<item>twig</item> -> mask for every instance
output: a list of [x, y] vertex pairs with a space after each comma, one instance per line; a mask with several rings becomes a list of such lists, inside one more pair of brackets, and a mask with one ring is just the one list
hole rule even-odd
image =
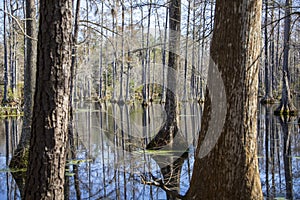
[[146, 181], [146, 177], [144, 175], [140, 175], [142, 184], [148, 185], [152, 185], [158, 187], [162, 189], [169, 195], [176, 198], [183, 199], [184, 197], [184, 196], [180, 194], [176, 191], [174, 191], [169, 188], [165, 185], [161, 179], [156, 178], [151, 174], [153, 180], [151, 181]]
[[[24, 36], [35, 41], [37, 41], [37, 39], [30, 36], [26, 34], [22, 27], [22, 25], [20, 24], [18, 19], [10, 13], [2, 9], [0, 9], [0, 11], [2, 11], [9, 15], [17, 24], [19, 28]], [[28, 20], [35, 20], [33, 19], [25, 19]]]

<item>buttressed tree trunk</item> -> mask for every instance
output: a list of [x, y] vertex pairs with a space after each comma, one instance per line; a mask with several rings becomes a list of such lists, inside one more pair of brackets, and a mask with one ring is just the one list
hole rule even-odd
[[[256, 141], [256, 136], [257, 128], [256, 121], [258, 78], [258, 59], [260, 54], [261, 16], [261, 8], [262, 4], [261, 0], [233, 0], [227, 1], [221, 0], [217, 0], [215, 10], [214, 32], [211, 45], [211, 60], [210, 67], [215, 64], [217, 71], [219, 71], [223, 82], [226, 96], [224, 126], [219, 130], [220, 134], [210, 152], [203, 154], [201, 145], [203, 145], [207, 142], [213, 145], [214, 141], [206, 141], [208, 130], [219, 122], [212, 121], [214, 100], [211, 95], [214, 91], [208, 89], [206, 93], [204, 115], [202, 118], [201, 130], [196, 153], [194, 169], [190, 188], [186, 195], [186, 199], [263, 199], [258, 168]], [[215, 77], [207, 77], [210, 79]], [[220, 88], [219, 84], [216, 88]]]
[[40, 0], [40, 15], [38, 41], [37, 72], [36, 93], [35, 91], [33, 114], [28, 168], [25, 189], [24, 199], [32, 200], [39, 199], [64, 199], [64, 180], [66, 155], [67, 133], [70, 88], [69, 87], [70, 80], [72, 33], [72, 0], [58, 0], [54, 1]]

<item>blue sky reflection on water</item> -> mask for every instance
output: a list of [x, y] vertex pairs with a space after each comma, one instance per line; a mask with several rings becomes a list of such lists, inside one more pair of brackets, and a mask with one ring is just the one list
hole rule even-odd
[[[110, 105], [99, 107], [92, 103], [77, 104], [74, 124], [76, 128], [75, 135], [76, 157], [69, 160], [66, 166], [68, 170], [67, 177], [69, 184], [69, 199], [76, 199], [76, 195], [80, 194], [83, 199], [89, 198], [94, 199], [104, 198], [109, 199], [166, 199], [166, 193], [158, 187], [141, 184], [142, 177], [149, 181], [154, 178], [163, 179], [162, 169], [178, 159], [183, 152], [178, 150], [164, 150], [159, 153], [155, 152], [142, 150], [143, 143], [141, 139], [155, 134], [159, 126], [163, 123], [164, 115], [162, 107], [158, 106], [144, 110], [138, 106], [119, 107]], [[267, 107], [259, 105], [258, 150], [260, 173], [264, 195], [268, 195], [273, 198], [285, 197], [286, 189], [285, 177], [284, 146], [285, 141], [280, 122], [272, 113], [273, 107]], [[16, 144], [21, 128], [21, 119], [16, 120], [0, 120], [0, 199], [13, 199], [19, 196], [19, 192], [10, 173], [7, 173], [7, 153], [11, 156], [12, 149]], [[189, 155], [182, 160], [179, 185], [181, 194], [185, 194], [189, 186], [189, 181], [192, 175], [192, 169], [194, 161], [193, 156], [196, 135], [190, 133], [200, 130], [200, 119], [201, 107], [197, 104], [193, 105], [189, 104], [180, 114], [182, 138], [186, 138], [185, 147], [189, 147]], [[288, 122], [291, 153], [285, 158], [290, 158], [292, 173], [292, 182], [294, 199], [300, 199], [300, 160], [299, 127], [297, 123], [297, 118], [291, 118]], [[79, 188], [75, 186], [75, 181], [79, 184]]]

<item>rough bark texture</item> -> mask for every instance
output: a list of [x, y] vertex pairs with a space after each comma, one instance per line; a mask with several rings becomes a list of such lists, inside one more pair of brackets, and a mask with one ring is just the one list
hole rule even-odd
[[212, 60], [217, 66], [223, 80], [227, 99], [227, 112], [224, 125], [216, 144], [212, 150], [205, 156], [200, 158], [198, 155], [209, 126], [213, 126], [217, 122], [210, 121], [212, 114], [212, 103], [208, 89], [206, 93], [204, 115], [202, 118], [201, 130], [196, 153], [194, 169], [189, 191], [187, 191], [186, 199], [263, 199], [258, 168], [256, 141], [257, 123], [256, 119], [258, 80], [258, 59], [260, 51], [261, 19], [261, 8], [262, 4], [261, 0], [232, 0], [228, 1], [220, 0], [216, 0], [216, 6], [214, 32], [211, 47], [211, 56]]
[[56, 1], [40, 0], [40, 22], [38, 40], [37, 80], [35, 93], [29, 157], [29, 166], [27, 171], [27, 175], [24, 199], [64, 199], [64, 178], [66, 154], [67, 137], [67, 133], [70, 87], [69, 89], [70, 78], [71, 56], [71, 49], [72, 39], [71, 35], [72, 25], [72, 0], [58, 0]]
[[284, 22], [284, 47], [283, 64], [282, 71], [283, 75], [282, 80], [282, 94], [280, 104], [278, 108], [274, 111], [274, 113], [280, 115], [280, 114], [287, 115], [297, 115], [297, 110], [293, 103], [292, 98], [292, 96], [289, 85], [289, 72], [288, 68], [289, 64], [290, 36], [291, 18], [290, 12], [292, 3], [292, 0], [286, 0], [285, 7], [285, 17], [286, 15]]

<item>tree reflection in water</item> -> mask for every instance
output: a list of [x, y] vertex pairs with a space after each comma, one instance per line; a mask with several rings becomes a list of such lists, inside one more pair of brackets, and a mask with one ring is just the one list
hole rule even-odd
[[[180, 133], [171, 144], [159, 150], [145, 150], [146, 144], [150, 142], [164, 122], [165, 114], [161, 105], [154, 104], [144, 108], [134, 105], [102, 104], [78, 102], [75, 106], [74, 123], [74, 134], [70, 141], [70, 149], [67, 166], [68, 172], [66, 176], [66, 199], [99, 199], [103, 198], [112, 199], [161, 199], [172, 198], [172, 191], [178, 191], [183, 196], [188, 189], [194, 160], [194, 147], [200, 126], [200, 120], [202, 109], [199, 104], [187, 103], [181, 103], [180, 124]], [[272, 199], [282, 197], [289, 199], [300, 199], [300, 161], [299, 126], [297, 118], [274, 118], [272, 106], [265, 107], [260, 105], [258, 127], [258, 133], [259, 161], [262, 184], [265, 197]], [[21, 128], [21, 119], [2, 119], [0, 123], [0, 162], [1, 166], [0, 181], [0, 199], [20, 199], [19, 190], [12, 177], [7, 167], [12, 151], [16, 146]], [[166, 189], [171, 191], [166, 193]]]

